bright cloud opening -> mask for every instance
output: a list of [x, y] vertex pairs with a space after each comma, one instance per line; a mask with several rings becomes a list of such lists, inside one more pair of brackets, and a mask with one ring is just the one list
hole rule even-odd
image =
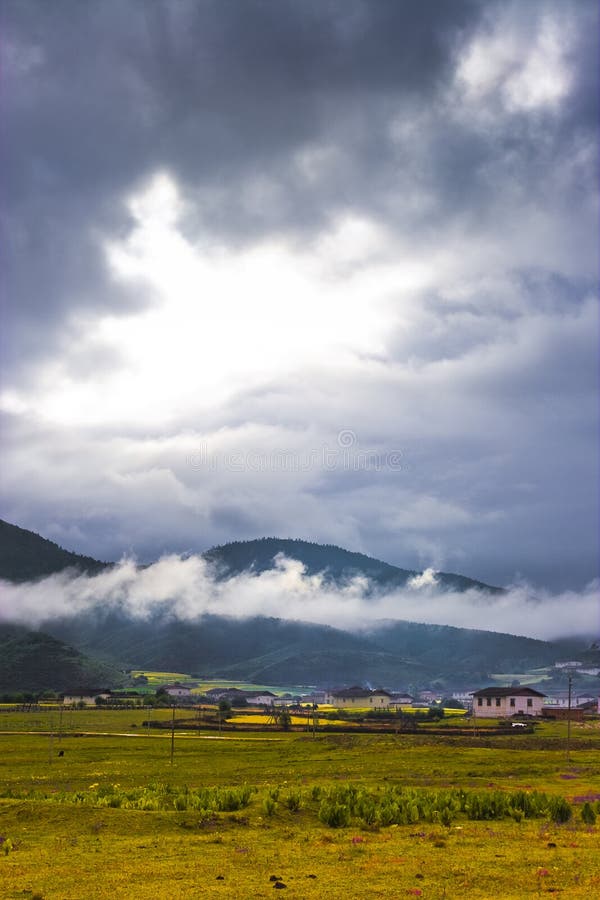
[[[162, 422], [191, 409], [211, 409], [223, 403], [235, 393], [303, 367], [316, 366], [325, 371], [350, 365], [358, 355], [381, 353], [388, 323], [376, 276], [379, 267], [372, 263], [366, 272], [352, 270], [382, 237], [381, 230], [365, 220], [344, 219], [309, 252], [300, 253], [281, 240], [271, 239], [242, 250], [192, 244], [181, 232], [178, 221], [185, 207], [173, 177], [161, 172], [141, 191], [126, 202], [136, 224], [127, 239], [106, 243], [106, 258], [114, 279], [148, 292], [156, 300], [148, 309], [128, 316], [106, 316], [93, 323], [93, 334], [82, 331], [78, 352], [85, 352], [86, 341], [107, 345], [122, 363], [94, 382], [72, 379], [62, 361], [56, 362], [44, 374], [50, 390], [44, 391], [39, 403], [41, 415], [56, 422], [98, 424], [108, 421]], [[406, 268], [405, 284], [414, 284], [425, 276], [423, 270]], [[342, 277], [337, 271], [340, 262], [345, 267]]]

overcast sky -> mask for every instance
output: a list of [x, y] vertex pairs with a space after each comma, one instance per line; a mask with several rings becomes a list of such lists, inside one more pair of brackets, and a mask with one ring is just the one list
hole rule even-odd
[[549, 590], [579, 589], [598, 574], [598, 6], [596, 0], [169, 0], [2, 0], [2, 368], [2, 517], [80, 552], [110, 560], [132, 551], [141, 560], [269, 534], [333, 543], [408, 567], [439, 567], [505, 586], [520, 579]]

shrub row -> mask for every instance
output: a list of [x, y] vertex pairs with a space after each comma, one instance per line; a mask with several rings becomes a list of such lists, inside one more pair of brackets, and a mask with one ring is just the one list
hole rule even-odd
[[548, 818], [557, 823], [568, 822], [572, 815], [571, 805], [563, 798], [538, 792], [467, 791], [462, 789], [432, 790], [391, 787], [375, 791], [352, 785], [333, 788], [322, 796], [318, 814], [321, 821], [332, 827], [343, 827], [355, 823], [371, 826], [408, 825], [424, 822], [449, 825], [456, 819], [489, 820], [509, 818], [519, 821], [525, 818]]
[[175, 787], [161, 783], [152, 783], [144, 787], [123, 789], [117, 784], [93, 785], [87, 790], [55, 793], [49, 798], [37, 791], [28, 793], [28, 799], [51, 799], [57, 802], [72, 803], [101, 808], [111, 808], [134, 809], [152, 811], [181, 811], [194, 810], [206, 815], [221, 811], [232, 812], [247, 807], [256, 789], [245, 785], [240, 787], [226, 788], [213, 787], [192, 789], [187, 787]]
[[[291, 789], [281, 797], [279, 788], [270, 788], [259, 799], [263, 815], [274, 816], [278, 806], [297, 813], [304, 806], [312, 806], [322, 823], [335, 828], [357, 825], [367, 827], [384, 827], [392, 825], [414, 825], [421, 822], [448, 825], [458, 819], [483, 820], [510, 818], [516, 821], [531, 818], [546, 818], [558, 823], [569, 822], [574, 812], [566, 798], [535, 791], [516, 791], [448, 789], [439, 790], [393, 786], [376, 789], [351, 784], [325, 788], [316, 785], [303, 791]], [[79, 804], [99, 808], [103, 807], [157, 811], [196, 811], [203, 815], [236, 811], [248, 806], [259, 789], [246, 785], [235, 787], [176, 787], [157, 782], [143, 787], [124, 789], [117, 784], [93, 784], [86, 790], [48, 794], [38, 791], [13, 793], [8, 790], [3, 796]], [[581, 815], [586, 824], [593, 825], [600, 810], [600, 801], [584, 804]]]

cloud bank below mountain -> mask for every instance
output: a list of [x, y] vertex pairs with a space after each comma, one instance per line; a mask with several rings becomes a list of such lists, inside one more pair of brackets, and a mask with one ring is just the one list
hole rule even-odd
[[193, 622], [206, 615], [246, 618], [262, 616], [318, 623], [348, 630], [361, 630], [393, 619], [479, 629], [550, 640], [570, 636], [590, 636], [598, 633], [600, 584], [594, 580], [581, 592], [569, 591], [554, 594], [534, 590], [526, 584], [511, 586], [504, 594], [492, 596], [476, 590], [461, 592], [439, 591], [432, 568], [412, 580], [402, 590], [374, 591], [368, 579], [359, 575], [340, 584], [331, 583], [323, 573], [308, 575], [302, 562], [279, 555], [271, 569], [258, 573], [249, 572], [219, 580], [203, 557], [167, 555], [148, 567], [141, 567], [128, 558], [94, 577], [65, 571], [36, 582], [17, 584], [3, 582], [0, 604], [0, 621], [40, 625], [45, 621], [95, 611], [119, 611], [130, 617], [146, 619], [156, 614]]

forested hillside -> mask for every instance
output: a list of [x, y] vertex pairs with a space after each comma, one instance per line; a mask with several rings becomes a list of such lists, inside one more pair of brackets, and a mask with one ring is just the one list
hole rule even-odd
[[108, 565], [93, 558], [66, 551], [55, 543], [27, 530], [0, 520], [0, 577], [14, 582], [22, 582], [37, 579], [70, 568], [91, 573], [99, 572]]

